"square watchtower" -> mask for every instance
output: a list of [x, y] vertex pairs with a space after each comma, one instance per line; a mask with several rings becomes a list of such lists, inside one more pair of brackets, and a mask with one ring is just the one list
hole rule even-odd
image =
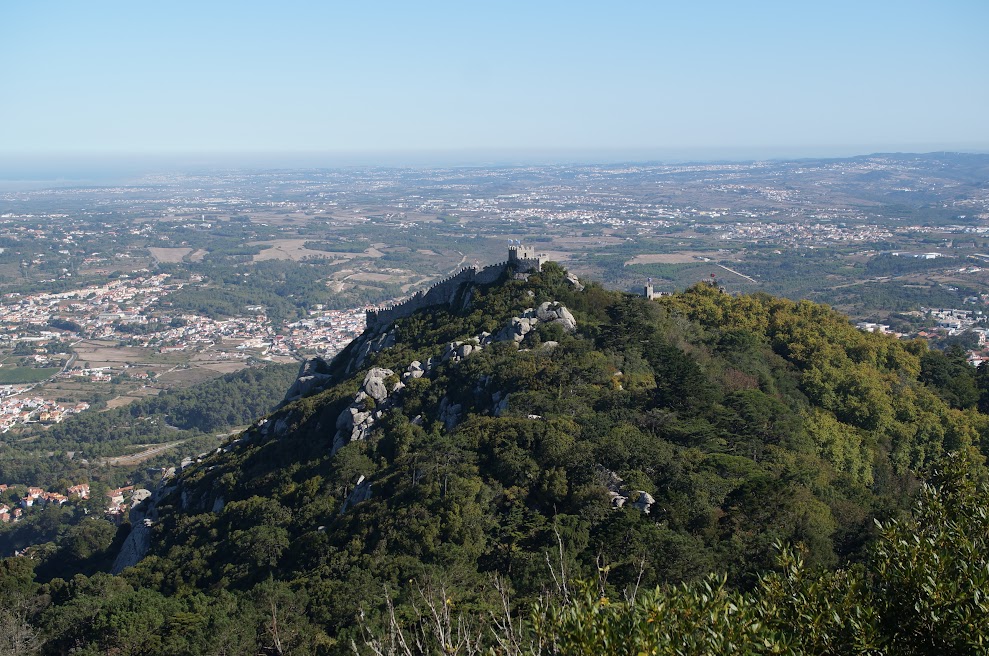
[[537, 253], [533, 247], [519, 244], [512, 244], [509, 248], [508, 264], [514, 268], [516, 272], [536, 271], [537, 272], [541, 270], [541, 266], [547, 261], [547, 255], [543, 253]]

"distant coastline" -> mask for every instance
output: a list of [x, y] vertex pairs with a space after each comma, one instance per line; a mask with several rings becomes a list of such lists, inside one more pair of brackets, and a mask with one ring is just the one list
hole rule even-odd
[[844, 160], [884, 155], [927, 156], [943, 153], [969, 155], [989, 154], [989, 144], [977, 147], [936, 148], [932, 145], [917, 145], [912, 148], [822, 146], [763, 148], [729, 147], [725, 148], [559, 149], [537, 149], [528, 151], [469, 149], [458, 150], [348, 153], [182, 153], [137, 155], [133, 154], [0, 154], [0, 193], [25, 192], [54, 188], [146, 184], [145, 176], [213, 174], [219, 171], [248, 170], [318, 170], [376, 168], [418, 169], [580, 166], [637, 166], [809, 161], [814, 160]]

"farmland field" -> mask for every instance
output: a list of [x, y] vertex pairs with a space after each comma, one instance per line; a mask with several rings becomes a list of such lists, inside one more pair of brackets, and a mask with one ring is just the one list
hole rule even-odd
[[0, 370], [0, 384], [23, 384], [36, 383], [48, 379], [60, 370], [58, 367], [41, 368], [21, 367], [2, 367]]

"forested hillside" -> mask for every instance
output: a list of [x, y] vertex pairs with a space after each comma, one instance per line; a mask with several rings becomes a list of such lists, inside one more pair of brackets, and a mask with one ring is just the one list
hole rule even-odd
[[248, 424], [267, 413], [280, 401], [298, 369], [296, 364], [268, 364], [249, 367], [184, 389], [169, 391], [114, 409], [79, 414], [49, 428], [39, 429], [20, 441], [9, 444], [0, 452], [0, 480], [27, 485], [51, 486], [67, 480], [77, 482], [95, 477], [112, 484], [120, 484], [134, 473], [123, 467], [112, 473], [103, 463], [106, 457], [117, 456], [141, 450], [142, 445], [181, 442], [183, 446], [168, 454], [162, 462], [172, 462], [177, 454], [196, 453], [215, 445], [216, 440], [208, 436], [216, 432]]
[[319, 363], [293, 390], [307, 392], [180, 475], [158, 499], [149, 555], [116, 578], [103, 573], [42, 581], [46, 560], [8, 559], [0, 581], [11, 604], [5, 624], [37, 639], [43, 653], [434, 653], [738, 653], [977, 653], [987, 628], [985, 491], [979, 492], [989, 419], [978, 410], [985, 376], [958, 390], [941, 375], [953, 362], [928, 352], [926, 344], [859, 332], [841, 315], [824, 306], [761, 295], [731, 296], [705, 283], [657, 302], [576, 283], [552, 263], [527, 279], [462, 289], [447, 307], [428, 309], [358, 339], [331, 363]]

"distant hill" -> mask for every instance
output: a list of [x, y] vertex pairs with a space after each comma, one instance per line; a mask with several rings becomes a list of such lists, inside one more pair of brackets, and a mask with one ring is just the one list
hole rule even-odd
[[[759, 606], [767, 585], [799, 585], [798, 577], [766, 579], [773, 571], [838, 572], [821, 584], [835, 590], [874, 555], [878, 537], [894, 535], [874, 521], [908, 520], [923, 472], [961, 460], [963, 472], [983, 472], [981, 447], [989, 422], [976, 408], [953, 409], [938, 386], [920, 383], [927, 345], [861, 332], [829, 307], [759, 295], [731, 296], [706, 283], [654, 302], [582, 282], [551, 262], [523, 280], [507, 274], [489, 285], [466, 282], [444, 303], [371, 328], [334, 359], [307, 362], [281, 408], [165, 483], [113, 544], [125, 543], [115, 577], [102, 574], [35, 586], [26, 563], [8, 561], [1, 580], [17, 598], [42, 600], [17, 617], [45, 640], [44, 653], [326, 653], [341, 654], [432, 616], [456, 630], [456, 617], [473, 621], [480, 645], [493, 642], [504, 599], [514, 609], [536, 608], [526, 639], [555, 626], [568, 641], [606, 614], [617, 637], [630, 639], [649, 615], [653, 606], [622, 605], [623, 594], [686, 582], [665, 607], [683, 629], [696, 600], [698, 613], [727, 613], [712, 635], [762, 638], [760, 616], [777, 618], [772, 645], [784, 645], [798, 625], [776, 607]], [[566, 649], [557, 644], [546, 653], [625, 653], [619, 644], [605, 648], [586, 635]], [[860, 621], [883, 640], [880, 611]], [[448, 653], [480, 653], [466, 648], [451, 635]], [[819, 653], [769, 650], [718, 651], [706, 653]], [[434, 653], [436, 637], [425, 636], [420, 651]], [[847, 638], [868, 632], [840, 625]], [[502, 645], [494, 653], [527, 653]]]

